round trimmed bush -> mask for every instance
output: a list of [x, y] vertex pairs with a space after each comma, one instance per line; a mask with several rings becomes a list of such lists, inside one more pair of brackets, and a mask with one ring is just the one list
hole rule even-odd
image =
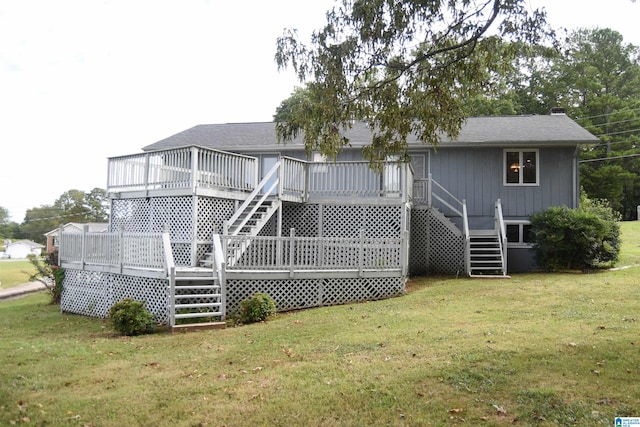
[[275, 302], [269, 295], [262, 293], [256, 293], [253, 297], [241, 301], [237, 317], [240, 323], [253, 323], [263, 321], [275, 313], [276, 309]]
[[144, 303], [129, 298], [125, 298], [112, 306], [109, 311], [109, 319], [114, 329], [122, 335], [131, 336], [147, 334], [154, 332], [155, 326], [155, 320], [153, 315], [145, 308]]

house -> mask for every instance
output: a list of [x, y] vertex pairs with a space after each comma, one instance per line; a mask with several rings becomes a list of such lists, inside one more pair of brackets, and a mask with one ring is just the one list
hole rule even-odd
[[33, 255], [40, 256], [44, 247], [44, 246], [35, 242], [26, 240], [23, 240], [10, 243], [6, 246], [6, 253], [10, 258], [14, 259], [18, 259], [27, 258], [28, 255]]
[[70, 222], [59, 227], [44, 234], [46, 238], [46, 253], [51, 254], [58, 251], [59, 244], [58, 239], [60, 228], [62, 228], [64, 232], [81, 233], [86, 229], [90, 232], [108, 232], [109, 223], [99, 223], [95, 222], [89, 223], [82, 223]]
[[143, 153], [109, 158], [107, 189], [112, 207], [108, 233], [61, 233], [61, 264], [66, 270], [62, 309], [103, 317], [111, 304], [126, 296], [144, 300], [160, 319], [174, 326], [179, 319], [223, 318], [227, 310], [234, 311], [242, 300], [259, 291], [269, 293], [283, 310], [389, 297], [402, 294], [407, 275], [439, 273], [506, 277], [508, 273], [536, 268], [528, 238], [530, 214], [557, 205], [576, 207], [579, 199], [578, 146], [599, 140], [562, 113], [543, 116], [482, 117], [468, 119], [455, 141], [445, 139], [435, 148], [409, 137], [410, 165], [388, 160], [379, 174], [362, 161], [359, 149], [370, 142], [373, 134], [365, 122], [356, 122], [346, 134], [351, 144], [332, 162], [313, 152], [308, 157], [300, 139], [284, 146], [277, 142], [274, 123], [245, 123], [196, 126], [143, 148]]

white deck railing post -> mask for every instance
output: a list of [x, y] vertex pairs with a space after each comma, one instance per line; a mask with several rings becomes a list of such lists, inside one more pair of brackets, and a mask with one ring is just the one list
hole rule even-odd
[[431, 173], [428, 174], [427, 191], [427, 205], [430, 207], [432, 207], [432, 177]]
[[85, 252], [86, 254], [87, 241], [88, 225], [84, 225], [83, 228], [81, 246], [81, 263], [82, 269], [84, 269], [86, 264], [86, 257]]
[[212, 243], [213, 248], [212, 251], [214, 255], [214, 268], [213, 275], [217, 276], [220, 288], [220, 304], [221, 320], [224, 321], [226, 317], [226, 256], [223, 250], [223, 246], [221, 243], [221, 239], [219, 234], [213, 234]]
[[291, 228], [290, 231], [289, 254], [290, 257], [289, 262], [289, 273], [291, 278], [293, 278], [295, 273], [295, 228]]
[[365, 233], [364, 229], [361, 229], [359, 235], [359, 253], [358, 266], [359, 276], [361, 277], [363, 276], [364, 268], [364, 239]]
[[151, 171], [150, 164], [150, 156], [149, 154], [145, 154], [145, 166], [144, 170], [143, 187], [144, 190], [147, 191], [149, 190], [149, 184]]
[[119, 228], [118, 235], [119, 250], [118, 253], [118, 267], [121, 273], [123, 272], [124, 260], [124, 241], [123, 237], [124, 233], [124, 225], [121, 224]]

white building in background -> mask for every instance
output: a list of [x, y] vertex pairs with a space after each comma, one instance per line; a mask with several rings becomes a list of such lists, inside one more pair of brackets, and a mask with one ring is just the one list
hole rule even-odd
[[15, 259], [27, 258], [28, 255], [32, 254], [38, 256], [40, 256], [44, 247], [44, 246], [35, 242], [26, 240], [22, 240], [11, 243], [6, 246], [6, 252], [10, 258]]

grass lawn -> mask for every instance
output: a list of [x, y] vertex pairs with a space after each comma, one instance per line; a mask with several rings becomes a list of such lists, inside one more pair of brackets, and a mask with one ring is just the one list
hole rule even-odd
[[6, 260], [0, 260], [0, 288], [6, 289], [28, 282], [30, 275], [34, 274], [36, 271], [32, 264], [26, 260], [12, 260], [10, 259]]
[[111, 426], [134, 425], [157, 426], [317, 426], [534, 425], [613, 426], [614, 416], [640, 416], [640, 223], [623, 224], [623, 264], [631, 268], [588, 274], [572, 273], [515, 275], [511, 280], [422, 278], [411, 281], [406, 296], [380, 301], [283, 313], [264, 323], [223, 330], [177, 334], [163, 333], [131, 338], [116, 337], [105, 321], [60, 313], [58, 307], [49, 305], [45, 292], [0, 304], [0, 425]]

